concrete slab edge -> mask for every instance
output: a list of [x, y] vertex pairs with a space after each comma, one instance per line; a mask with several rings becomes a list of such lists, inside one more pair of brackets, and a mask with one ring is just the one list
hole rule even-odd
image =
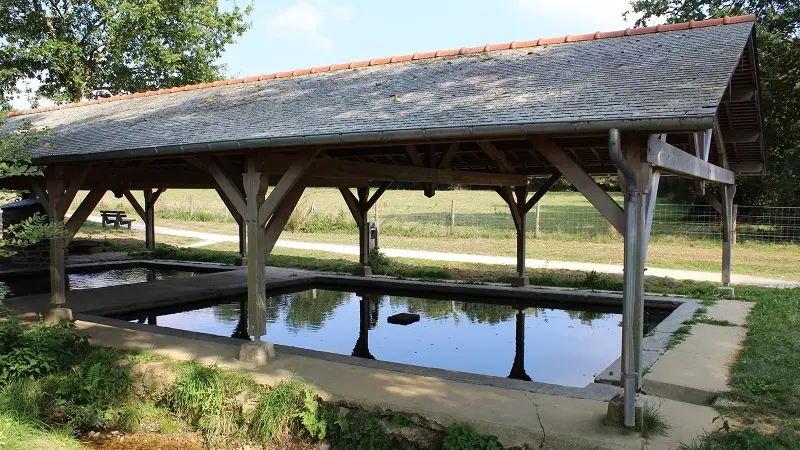
[[[671, 336], [682, 326], [684, 322], [693, 318], [696, 310], [703, 306], [699, 300], [689, 299], [684, 299], [682, 303], [666, 318], [659, 323], [643, 340], [642, 370], [645, 371], [655, 364], [659, 357], [665, 353]], [[595, 383], [609, 384], [617, 386], [621, 385], [620, 375], [622, 370], [620, 357], [595, 377]]]
[[[278, 357], [283, 354], [318, 359], [337, 363], [441, 379], [469, 384], [497, 387], [506, 389], [574, 398], [602, 401], [607, 401], [622, 390], [618, 387], [603, 384], [591, 383], [585, 387], [574, 387], [538, 382], [530, 382], [506, 378], [398, 363], [374, 360], [290, 346], [274, 344]], [[136, 323], [84, 313], [78, 313], [74, 315], [75, 320], [109, 326], [201, 341], [207, 341], [230, 346], [235, 353], [244, 341], [240, 339]]]

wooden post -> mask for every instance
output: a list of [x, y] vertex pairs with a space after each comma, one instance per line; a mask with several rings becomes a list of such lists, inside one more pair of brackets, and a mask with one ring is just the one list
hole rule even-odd
[[450, 219], [450, 234], [454, 234], [455, 220], [455, 199], [451, 200]]
[[[65, 240], [62, 236], [50, 239], [50, 271], [51, 303], [55, 305], [59, 306], [65, 303], [66, 282], [65, 269]], [[64, 181], [60, 179], [52, 179], [48, 178], [47, 185], [50, 219], [51, 223], [63, 222], [64, 217], [64, 213], [60, 211], [61, 203], [65, 189]]]
[[238, 223], [238, 234], [239, 238], [238, 243], [238, 249], [240, 257], [240, 265], [247, 266], [247, 229], [246, 224], [242, 219]]
[[733, 213], [732, 226], [731, 224], [732, 230], [732, 244], [738, 244], [738, 235], [737, 231], [738, 225], [738, 205], [734, 203], [733, 208]]
[[359, 212], [362, 218], [360, 225], [359, 236], [359, 261], [362, 268], [369, 266], [369, 226], [367, 214], [368, 212], [367, 204], [368, 200], [368, 188], [357, 188], [359, 209]]
[[378, 228], [379, 230], [379, 216], [378, 205], [377, 201], [374, 205], [374, 222], [377, 230]]
[[541, 204], [537, 202], [536, 206], [535, 225], [535, 236], [537, 239], [540, 235], [540, 218]]
[[530, 282], [525, 275], [526, 241], [526, 236], [527, 226], [526, 219], [527, 215], [526, 202], [528, 190], [527, 186], [518, 186], [514, 188], [516, 199], [516, 208], [518, 212], [519, 218], [516, 225], [517, 231], [517, 267], [518, 279], [513, 281], [512, 285], [517, 286], [527, 286]]
[[263, 245], [264, 237], [264, 229], [259, 226], [259, 205], [263, 203], [262, 184], [263, 174], [257, 171], [253, 160], [247, 160], [246, 169], [243, 175], [243, 182], [246, 207], [244, 221], [246, 225], [247, 239], [248, 301], [249, 335], [254, 336], [256, 341], [266, 334], [266, 309], [265, 280], [263, 254], [260, 250]]
[[145, 226], [145, 243], [148, 251], [153, 251], [155, 247], [154, 215], [154, 208], [153, 189], [143, 189], [144, 201], [144, 211], [146, 217], [143, 218]]

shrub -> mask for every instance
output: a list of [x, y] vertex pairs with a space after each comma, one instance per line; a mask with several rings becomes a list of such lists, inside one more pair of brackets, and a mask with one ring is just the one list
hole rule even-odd
[[4, 327], [2, 340], [5, 352], [0, 353], [0, 385], [4, 385], [15, 379], [29, 377], [39, 377], [64, 371], [82, 360], [88, 349], [88, 337], [80, 336], [75, 332], [74, 322], [66, 322], [55, 325], [47, 325], [41, 324], [19, 333], [16, 328], [20, 325], [8, 325]]

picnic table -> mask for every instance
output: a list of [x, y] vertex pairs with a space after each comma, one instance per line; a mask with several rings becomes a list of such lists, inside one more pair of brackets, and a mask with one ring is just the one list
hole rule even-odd
[[113, 225], [114, 228], [119, 228], [122, 226], [126, 226], [130, 230], [133, 222], [136, 220], [128, 218], [126, 212], [121, 210], [100, 210], [101, 218], [102, 227], [106, 227], [108, 225]]

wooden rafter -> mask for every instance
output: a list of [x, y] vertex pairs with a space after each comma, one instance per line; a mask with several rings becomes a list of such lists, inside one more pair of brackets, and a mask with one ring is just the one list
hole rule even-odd
[[424, 166], [423, 160], [421, 156], [414, 145], [406, 145], [405, 147], [406, 153], [413, 166], [420, 167]]
[[442, 155], [437, 166], [440, 169], [447, 169], [450, 167], [452, 160], [456, 153], [460, 145], [459, 141], [450, 144], [447, 149]]
[[531, 143], [551, 164], [579, 190], [612, 225], [619, 233], [624, 234], [624, 214], [622, 208], [595, 182], [593, 178], [589, 175], [552, 140], [545, 138], [532, 138]]
[[506, 157], [505, 153], [500, 150], [490, 141], [478, 141], [477, 143], [483, 150], [497, 165], [500, 170], [505, 173], [517, 173], [513, 166]]

